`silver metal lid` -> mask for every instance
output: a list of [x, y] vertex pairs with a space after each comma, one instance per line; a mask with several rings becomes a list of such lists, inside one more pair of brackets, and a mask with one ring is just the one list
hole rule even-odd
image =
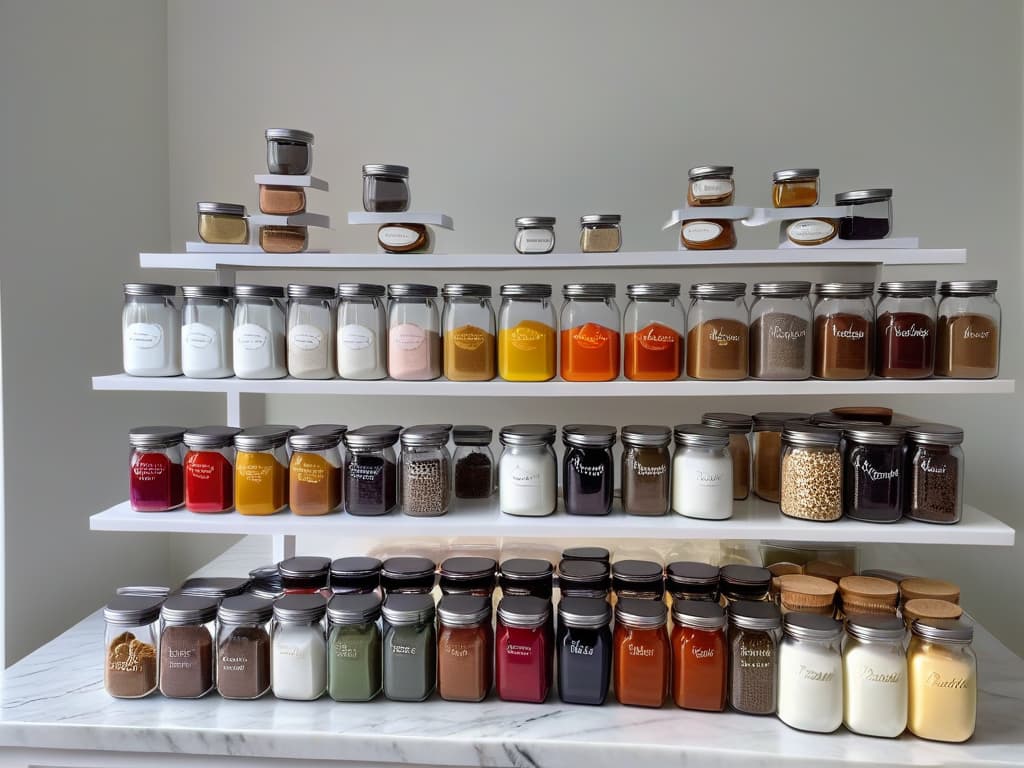
[[497, 613], [499, 621], [506, 626], [522, 628], [533, 628], [545, 625], [551, 613], [551, 605], [549, 601], [533, 596], [508, 596], [502, 598], [498, 605]]
[[154, 283], [125, 283], [123, 286], [124, 295], [129, 296], [175, 296], [177, 291], [176, 286], [168, 284]]
[[563, 426], [562, 435], [563, 443], [569, 446], [603, 448], [611, 447], [616, 442], [617, 430], [614, 426], [602, 425], [572, 424]]
[[941, 283], [939, 287], [939, 293], [944, 296], [975, 296], [993, 294], [997, 291], [998, 280], [965, 280], [963, 281], [946, 281]]
[[734, 299], [743, 297], [746, 292], [746, 283], [738, 282], [708, 282], [706, 283], [699, 283], [691, 285], [689, 292], [690, 298], [705, 298]]
[[902, 444], [906, 433], [905, 429], [881, 426], [858, 425], [842, 431], [845, 437], [849, 441], [862, 444], [898, 446]]
[[909, 441], [920, 444], [953, 446], [961, 444], [964, 438], [964, 432], [962, 428], [951, 425], [936, 423], [927, 423], [906, 429]]
[[688, 176], [690, 181], [707, 178], [719, 178], [724, 179], [731, 178], [735, 167], [728, 165], [704, 165], [690, 168], [688, 172]]
[[632, 298], [655, 298], [666, 299], [679, 297], [681, 292], [681, 285], [678, 283], [642, 283], [627, 285], [626, 292], [627, 297]]
[[309, 132], [297, 129], [279, 128], [270, 128], [265, 130], [265, 136], [267, 140], [278, 140], [299, 143], [312, 144], [314, 140], [313, 134]]
[[399, 581], [406, 580], [418, 580], [433, 576], [436, 569], [436, 564], [428, 558], [415, 556], [400, 556], [388, 558], [382, 562], [381, 575], [386, 578]]
[[327, 604], [327, 615], [330, 622], [344, 625], [363, 624], [375, 621], [381, 614], [381, 602], [379, 597], [374, 593], [335, 594]]
[[815, 640], [827, 640], [838, 636], [842, 631], [843, 627], [841, 623], [829, 616], [798, 612], [790, 612], [783, 617], [783, 629], [785, 634], [796, 639]]
[[387, 286], [389, 298], [396, 298], [407, 297], [418, 298], [432, 298], [437, 297], [438, 293], [437, 287], [432, 285], [408, 283], [409, 284], [390, 284]]
[[222, 448], [234, 445], [234, 438], [241, 430], [237, 427], [219, 426], [206, 426], [188, 429], [183, 436], [183, 441], [188, 448]]
[[233, 290], [230, 286], [212, 285], [189, 285], [187, 286], [182, 286], [182, 293], [184, 297], [188, 299], [197, 298], [207, 298], [220, 299], [231, 298], [233, 295]]
[[493, 431], [490, 427], [482, 425], [455, 425], [452, 432], [452, 436], [456, 445], [473, 445], [480, 446], [489, 445], [492, 441], [493, 435]]
[[623, 598], [617, 602], [615, 610], [615, 618], [616, 622], [632, 628], [654, 629], [664, 626], [667, 621], [667, 608], [664, 602], [660, 600], [652, 600], [629, 598]]
[[179, 593], [171, 594], [163, 603], [160, 615], [164, 622], [171, 625], [204, 624], [216, 618], [219, 601], [216, 597]]
[[326, 612], [327, 603], [323, 597], [317, 594], [286, 594], [275, 602], [273, 614], [275, 619], [282, 622], [306, 622], [310, 623], [321, 620]]
[[519, 217], [515, 219], [515, 226], [518, 228], [535, 228], [533, 227], [547, 228], [554, 227], [556, 223], [556, 217], [542, 216], [527, 216], [523, 217]]
[[668, 427], [657, 425], [628, 425], [621, 428], [620, 438], [623, 445], [638, 447], [665, 447], [671, 442], [672, 432]]
[[340, 283], [337, 287], [337, 296], [340, 298], [380, 298], [386, 295], [386, 287], [383, 285], [363, 283]]
[[767, 631], [778, 629], [781, 624], [781, 616], [779, 608], [774, 603], [762, 601], [741, 601], [732, 602], [728, 609], [730, 623], [737, 627], [754, 630]]
[[720, 578], [720, 569], [716, 566], [698, 562], [679, 561], [668, 564], [666, 568], [666, 576], [669, 586], [701, 586], [718, 585]]
[[278, 565], [279, 574], [284, 577], [302, 578], [323, 575], [325, 584], [331, 562], [330, 558], [317, 556], [297, 556], [281, 561]]
[[504, 427], [499, 431], [499, 440], [502, 445], [553, 445], [556, 435], [556, 429], [555, 425], [537, 424], [517, 424]]
[[911, 630], [913, 634], [927, 640], [963, 644], [970, 643], [973, 639], [974, 630], [973, 625], [961, 620], [947, 619], [919, 618], [912, 623]]
[[601, 598], [569, 596], [561, 599], [558, 604], [558, 616], [560, 625], [576, 628], [598, 629], [608, 626], [612, 618], [612, 610], [607, 600]]
[[400, 436], [401, 446], [419, 447], [442, 446], [447, 444], [450, 438], [450, 425], [418, 425], [404, 429]]
[[895, 281], [883, 282], [879, 284], [878, 289], [880, 296], [886, 296], [929, 297], [936, 293], [936, 281], [930, 280], [918, 280], [916, 281]]
[[614, 298], [616, 294], [616, 286], [612, 283], [580, 283], [576, 284], [564, 284], [562, 294], [564, 298], [590, 298], [597, 299]]
[[852, 636], [862, 640], [902, 640], [906, 633], [906, 627], [903, 621], [896, 616], [879, 614], [855, 614], [847, 617], [846, 630]]
[[397, 178], [408, 178], [409, 174], [409, 166], [390, 164], [366, 164], [362, 166], [362, 172], [364, 176], [381, 176]]
[[618, 225], [621, 221], [621, 215], [617, 214], [590, 214], [581, 216], [580, 221], [581, 225]]
[[288, 445], [292, 450], [301, 452], [306, 451], [328, 450], [338, 447], [341, 441], [344, 432], [330, 432], [318, 430], [305, 429], [292, 433], [288, 438]]
[[501, 578], [511, 581], [529, 581], [552, 576], [554, 568], [550, 561], [538, 558], [512, 558], [502, 562], [500, 568]]
[[129, 432], [129, 445], [138, 448], [162, 448], [174, 446], [181, 442], [185, 432], [184, 428], [173, 426], [144, 426], [132, 428]]
[[414, 593], [395, 593], [388, 596], [381, 609], [384, 619], [394, 626], [406, 626], [433, 621], [436, 611], [434, 601], [430, 594]]
[[262, 624], [270, 620], [273, 615], [274, 601], [258, 597], [250, 594], [227, 597], [221, 601], [218, 611], [218, 618], [222, 623], [231, 624]]
[[246, 451], [267, 450], [285, 445], [289, 436], [296, 428], [283, 425], [265, 425], [243, 429], [237, 434], [234, 442], [237, 449]]
[[702, 600], [679, 600], [672, 603], [672, 617], [675, 623], [687, 627], [701, 629], [718, 629], [724, 627], [728, 621], [725, 611], [718, 603]]
[[491, 599], [486, 597], [466, 594], [449, 594], [443, 596], [440, 600], [437, 607], [437, 615], [440, 622], [448, 626], [463, 627], [475, 626], [489, 621], [492, 611]]
[[330, 573], [332, 577], [347, 578], [353, 578], [370, 577], [379, 575], [382, 567], [382, 562], [377, 558], [365, 556], [351, 556], [334, 559], [330, 567]]
[[300, 298], [317, 299], [334, 299], [336, 295], [334, 288], [328, 286], [295, 284], [288, 284], [287, 289], [287, 294], [289, 298], [296, 299]]
[[133, 585], [131, 586], [124, 586], [116, 588], [116, 595], [121, 596], [151, 597], [163, 599], [167, 597], [171, 591], [169, 587], [156, 585]]
[[655, 581], [661, 581], [664, 577], [664, 569], [658, 562], [634, 559], [627, 559], [613, 563], [611, 572], [613, 580], [629, 583], [640, 583], [645, 584]]
[[492, 294], [492, 286], [481, 284], [466, 284], [450, 283], [444, 285], [442, 289], [442, 296], [447, 297], [491, 298]]
[[781, 431], [784, 425], [788, 421], [795, 421], [809, 418], [807, 413], [788, 412], [760, 412], [752, 415], [754, 431]]
[[392, 446], [398, 441], [402, 427], [395, 425], [371, 425], [347, 431], [343, 437], [344, 444], [350, 448], [384, 448]]
[[702, 424], [736, 433], [745, 433], [751, 430], [753, 423], [753, 417], [745, 414], [730, 412], [709, 412], [702, 415]]
[[197, 203], [197, 213], [202, 214], [216, 214], [236, 216], [242, 217], [246, 216], [246, 207], [240, 204], [204, 201]]
[[186, 580], [177, 591], [182, 594], [212, 597], [220, 600], [230, 596], [243, 594], [252, 582], [249, 578], [235, 577], [193, 577]]
[[675, 426], [673, 432], [674, 441], [678, 445], [701, 447], [727, 447], [729, 442], [729, 432], [720, 429], [700, 424], [685, 424]]
[[795, 298], [808, 296], [811, 289], [811, 283], [806, 281], [789, 281], [787, 282], [777, 282], [757, 283], [753, 284], [752, 295], [757, 296], [775, 296], [789, 298]]
[[106, 622], [123, 626], [140, 626], [150, 624], [159, 618], [164, 600], [163, 596], [119, 595], [110, 600], [103, 610], [104, 618]]
[[821, 296], [843, 298], [861, 298], [870, 297], [874, 292], [874, 283], [870, 282], [831, 282], [829, 283], [817, 283], [814, 287], [814, 294]]
[[783, 427], [782, 440], [794, 446], [821, 446], [826, 447], [839, 446], [843, 434], [841, 430], [803, 424], [796, 422], [790, 422]]
[[773, 173], [773, 181], [777, 183], [791, 181], [803, 181], [818, 180], [821, 171], [817, 168], [791, 168], [777, 171]]
[[501, 297], [530, 298], [547, 298], [552, 296], [552, 286], [549, 284], [508, 284], [501, 286], [500, 293]]
[[280, 286], [246, 284], [234, 286], [234, 294], [236, 298], [282, 298], [286, 295], [284, 288]]
[[853, 190], [835, 194], [835, 205], [854, 204], [860, 204], [890, 200], [894, 191], [890, 188], [869, 188], [871, 189]]

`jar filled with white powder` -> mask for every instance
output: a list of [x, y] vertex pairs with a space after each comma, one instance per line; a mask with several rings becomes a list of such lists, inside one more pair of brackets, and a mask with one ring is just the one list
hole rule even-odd
[[829, 616], [795, 612], [786, 614], [783, 621], [784, 638], [779, 650], [778, 718], [791, 727], [805, 731], [829, 733], [838, 729], [843, 719], [843, 673], [840, 646], [842, 624]]
[[303, 379], [332, 379], [335, 375], [335, 291], [332, 287], [311, 285], [289, 284], [287, 288], [289, 303], [287, 333], [287, 349], [288, 373], [293, 377]]
[[126, 374], [145, 377], [174, 376], [181, 374], [179, 347], [181, 324], [180, 314], [174, 300], [176, 289], [174, 285], [149, 283], [129, 283], [124, 285], [124, 303], [122, 315], [123, 366]]
[[326, 634], [323, 619], [326, 613], [326, 602], [321, 595], [294, 594], [281, 597], [274, 605], [274, 621], [272, 633], [271, 667], [272, 689], [274, 696], [280, 699], [308, 701], [317, 699], [325, 692], [327, 685], [327, 659]]
[[894, 738], [900, 736], [906, 728], [908, 713], [908, 670], [904, 645], [906, 634], [904, 622], [896, 616], [860, 614], [848, 617], [846, 628], [847, 634], [843, 647], [844, 707], [843, 722], [850, 731], [864, 735]]
[[344, 379], [363, 380], [373, 380], [387, 378], [387, 315], [384, 299], [386, 292], [385, 286], [362, 283], [342, 283], [337, 286], [338, 301], [337, 320], [337, 368], [339, 376]]
[[672, 509], [678, 514], [699, 519], [722, 520], [732, 516], [733, 494], [733, 463], [729, 448], [729, 433], [724, 430], [697, 424], [685, 424], [674, 427], [674, 441], [676, 446], [672, 469]]
[[552, 514], [555, 510], [557, 501], [557, 462], [553, 448], [556, 432], [555, 426], [540, 424], [521, 424], [507, 426], [501, 429], [499, 436], [503, 449], [499, 462], [499, 498], [500, 508], [503, 513], [524, 516], [544, 516]]
[[232, 310], [233, 289], [227, 285], [182, 286], [184, 300], [182, 310], [181, 353], [182, 370], [185, 376], [192, 378], [225, 378], [233, 375], [232, 348], [233, 317]]
[[251, 379], [268, 379], [281, 378], [287, 375], [286, 342], [286, 314], [284, 302], [284, 289], [279, 286], [253, 285], [235, 285], [236, 303], [234, 317], [233, 344], [233, 363], [235, 375], [240, 378]]

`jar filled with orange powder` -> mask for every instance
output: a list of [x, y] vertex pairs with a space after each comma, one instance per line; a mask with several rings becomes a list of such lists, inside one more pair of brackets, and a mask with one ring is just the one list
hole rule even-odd
[[614, 300], [616, 289], [615, 285], [610, 283], [587, 283], [583, 284], [568, 284], [563, 287], [563, 296], [566, 300], [561, 311], [561, 376], [564, 380], [581, 382], [594, 381], [609, 381], [618, 377], [620, 370], [620, 312]]
[[728, 678], [728, 643], [726, 629], [726, 614], [719, 604], [708, 601], [681, 600], [673, 602], [672, 611], [674, 625], [671, 637], [673, 657], [673, 678], [672, 689], [674, 702], [681, 708], [708, 711], [724, 711], [726, 702]]
[[613, 640], [614, 672], [614, 688], [618, 703], [635, 706], [661, 707], [669, 691], [671, 659], [671, 650], [666, 629], [667, 607], [663, 601], [625, 598], [617, 602], [615, 613], [616, 623]]
[[646, 283], [628, 285], [626, 293], [630, 300], [624, 315], [625, 348], [624, 355], [624, 373], [627, 379], [646, 381], [664, 381], [678, 379], [682, 372], [684, 337], [686, 326], [685, 308], [679, 298], [681, 289], [679, 283]]

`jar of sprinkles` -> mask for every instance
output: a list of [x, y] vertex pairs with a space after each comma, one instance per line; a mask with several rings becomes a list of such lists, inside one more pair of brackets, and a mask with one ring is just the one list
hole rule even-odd
[[400, 492], [403, 511], [410, 516], [437, 516], [447, 513], [451, 495], [451, 459], [447, 447], [449, 432], [445, 425], [425, 425], [407, 428], [401, 435], [400, 478]]
[[781, 491], [780, 498], [781, 510], [786, 516], [817, 521], [834, 521], [842, 517], [842, 459], [840, 449], [841, 431], [790, 422], [783, 430], [782, 440]]
[[962, 516], [963, 479], [964, 455], [961, 446], [964, 435], [962, 428], [941, 424], [924, 424], [908, 430], [907, 437], [908, 443], [906, 455], [906, 482], [907, 494], [905, 512], [907, 517], [923, 522], [949, 524], [959, 523]]

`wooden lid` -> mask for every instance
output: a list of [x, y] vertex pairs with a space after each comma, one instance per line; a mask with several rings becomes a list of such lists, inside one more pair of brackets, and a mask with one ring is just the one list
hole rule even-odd
[[787, 562], [779, 562], [766, 566], [773, 576], [780, 577], [784, 575], [799, 574], [803, 574], [803, 566], [795, 563]]
[[851, 568], [842, 564], [829, 561], [815, 560], [807, 563], [804, 569], [804, 574], [824, 578], [838, 583], [841, 578], [851, 576], [855, 571]]
[[779, 577], [779, 586], [782, 604], [789, 610], [799, 610], [807, 608], [819, 608], [832, 607], [838, 586], [828, 579], [800, 574], [791, 574]]
[[844, 600], [860, 598], [875, 600], [896, 601], [900, 593], [899, 587], [893, 582], [880, 578], [860, 576], [847, 576], [839, 579], [839, 588]]
[[935, 599], [918, 598], [907, 601], [903, 607], [903, 615], [905, 622], [909, 625], [918, 619], [959, 619], [963, 612], [959, 605], [947, 601]]
[[911, 578], [900, 582], [900, 590], [904, 602], [920, 599], [938, 600], [958, 604], [960, 599], [960, 588], [956, 585], [942, 580], [922, 578]]

